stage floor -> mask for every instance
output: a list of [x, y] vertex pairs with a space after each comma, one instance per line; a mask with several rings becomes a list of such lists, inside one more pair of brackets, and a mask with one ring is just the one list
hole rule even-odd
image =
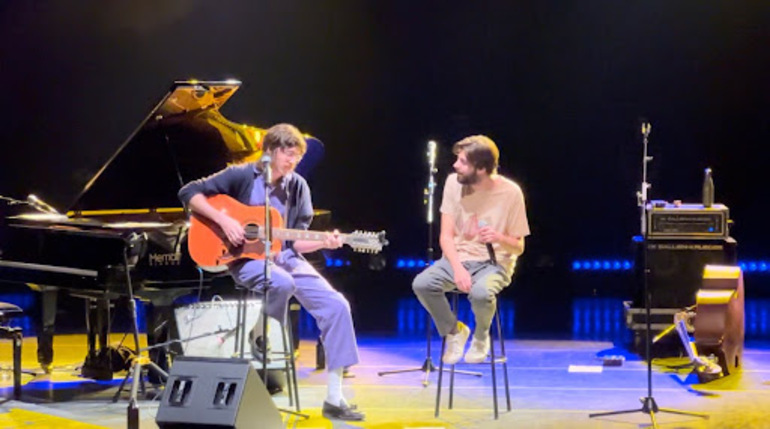
[[[421, 366], [425, 357], [425, 339], [417, 337], [403, 338], [368, 335], [359, 338], [362, 363], [352, 369], [353, 378], [345, 379], [345, 395], [368, 416], [363, 423], [332, 422], [320, 416], [320, 407], [325, 396], [325, 372], [315, 370], [315, 341], [303, 340], [300, 347], [299, 368], [300, 397], [303, 411], [311, 416], [308, 420], [286, 417], [287, 427], [308, 428], [338, 428], [355, 427], [378, 428], [627, 428], [644, 426], [651, 421], [646, 414], [639, 412], [609, 417], [589, 419], [591, 412], [640, 408], [639, 398], [647, 395], [646, 363], [627, 351], [603, 341], [517, 339], [506, 341], [513, 411], [506, 412], [501, 375], [498, 371], [501, 414], [498, 420], [493, 419], [490, 370], [488, 364], [458, 365], [458, 368], [483, 372], [482, 378], [457, 374], [453, 410], [445, 408], [448, 395], [444, 393], [440, 418], [433, 417], [438, 373], [431, 373], [428, 387], [423, 387], [423, 372], [379, 376], [377, 372]], [[99, 382], [79, 378], [76, 372], [85, 354], [85, 335], [60, 335], [56, 337], [56, 355], [53, 372], [48, 375], [37, 369], [35, 337], [25, 338], [23, 351], [24, 383], [22, 401], [6, 400], [0, 407], [0, 427], [83, 427], [126, 428], [126, 398], [114, 404], [110, 399], [121, 381]], [[653, 395], [659, 406], [708, 414], [709, 420], [663, 413], [657, 415], [662, 427], [689, 428], [761, 428], [770, 426], [770, 349], [748, 343], [742, 372], [703, 385], [686, 369], [672, 369], [685, 361], [680, 358], [655, 359], [653, 369]], [[11, 398], [10, 343], [4, 340], [0, 345], [3, 397]], [[154, 428], [159, 401], [143, 399], [139, 401], [141, 428]], [[603, 367], [599, 355], [622, 354], [627, 358], [621, 367]], [[279, 407], [288, 408], [287, 394], [279, 393], [272, 397]], [[432, 341], [433, 359], [437, 363], [440, 341]], [[111, 337], [113, 344], [121, 340], [122, 334]]]

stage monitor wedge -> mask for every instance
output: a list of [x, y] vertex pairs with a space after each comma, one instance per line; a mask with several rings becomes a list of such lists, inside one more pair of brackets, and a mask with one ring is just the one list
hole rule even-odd
[[180, 357], [174, 361], [161, 400], [156, 419], [158, 426], [163, 429], [178, 428], [194, 428], [271, 429], [284, 428], [282, 417], [261, 380], [249, 361], [244, 359]]

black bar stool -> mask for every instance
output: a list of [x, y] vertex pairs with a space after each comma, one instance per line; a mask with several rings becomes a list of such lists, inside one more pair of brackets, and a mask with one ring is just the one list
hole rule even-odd
[[[263, 365], [267, 370], [263, 375], [266, 387], [268, 382], [268, 371], [277, 369], [283, 371], [285, 374], [289, 400], [289, 406], [293, 406], [297, 413], [301, 413], [297, 376], [295, 344], [289, 316], [289, 305], [281, 321], [270, 318], [266, 322], [270, 327], [274, 327], [270, 320], [278, 322], [281, 336], [280, 343], [282, 347], [278, 350], [267, 350], [267, 341], [262, 340], [260, 353], [263, 357], [267, 357], [267, 365]], [[243, 352], [249, 328], [246, 324], [246, 311], [249, 302], [259, 302], [260, 308], [258, 312], [262, 313], [261, 307], [265, 302], [263, 294], [237, 286], [240, 291], [236, 318], [239, 322], [239, 331], [236, 335], [236, 354]], [[282, 362], [282, 367], [277, 365]], [[252, 339], [248, 338], [250, 344]], [[268, 333], [268, 338], [272, 337]]]
[[[0, 338], [7, 339], [11, 339], [13, 343], [13, 399], [17, 400], [21, 399], [21, 356], [23, 336], [22, 329], [17, 327], [4, 326], [0, 326]], [[13, 304], [0, 302], [0, 323], [6, 323], [9, 318], [20, 316], [23, 312], [21, 308]]]
[[[501, 357], [496, 357], [495, 352], [495, 342], [490, 328], [490, 357], [489, 362], [491, 370], [494, 412], [494, 418], [499, 419], [497, 378], [496, 369], [498, 363], [502, 365], [504, 377], [507, 411], [511, 411], [511, 404], [508, 373], [507, 366], [507, 358], [505, 350], [504, 336], [502, 332], [502, 326], [500, 312], [499, 296], [496, 301], [495, 322]], [[437, 390], [435, 410], [435, 417], [439, 416], [442, 385], [442, 380], [444, 368], [443, 356], [445, 352], [446, 340], [446, 336], [442, 341]], [[452, 410], [453, 402], [455, 365], [451, 365], [450, 372], [449, 399], [448, 408]], [[457, 317], [458, 311], [458, 296], [462, 293], [456, 290], [448, 292], [452, 295], [451, 301], [454, 313]]]

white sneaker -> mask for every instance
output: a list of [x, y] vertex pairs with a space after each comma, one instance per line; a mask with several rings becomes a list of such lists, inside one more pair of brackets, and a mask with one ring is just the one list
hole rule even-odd
[[442, 358], [442, 360], [445, 364], [454, 365], [462, 358], [465, 346], [466, 343], [470, 335], [470, 331], [468, 327], [461, 322], [458, 322], [458, 334], [448, 334], [446, 337], [446, 345], [445, 352]]
[[480, 363], [485, 361], [489, 353], [490, 349], [490, 338], [488, 334], [485, 340], [478, 340], [474, 337], [468, 350], [465, 355], [464, 359], [466, 363]]

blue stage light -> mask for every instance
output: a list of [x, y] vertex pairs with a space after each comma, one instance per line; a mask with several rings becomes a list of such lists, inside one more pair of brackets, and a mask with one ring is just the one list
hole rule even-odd
[[407, 263], [407, 267], [412, 268], [414, 268], [416, 264], [415, 260], [411, 259], [409, 259]]
[[[626, 271], [634, 269], [634, 260], [608, 259], [596, 259], [588, 260], [585, 259], [581, 260], [573, 260], [570, 264], [571, 271], [618, 271], [622, 270]], [[770, 273], [770, 261], [766, 260], [753, 260], [749, 261], [740, 261], [738, 264], [742, 271], [746, 273]], [[422, 268], [422, 261], [416, 263]]]
[[341, 259], [335, 259], [334, 264], [335, 267], [341, 267], [343, 264]]

